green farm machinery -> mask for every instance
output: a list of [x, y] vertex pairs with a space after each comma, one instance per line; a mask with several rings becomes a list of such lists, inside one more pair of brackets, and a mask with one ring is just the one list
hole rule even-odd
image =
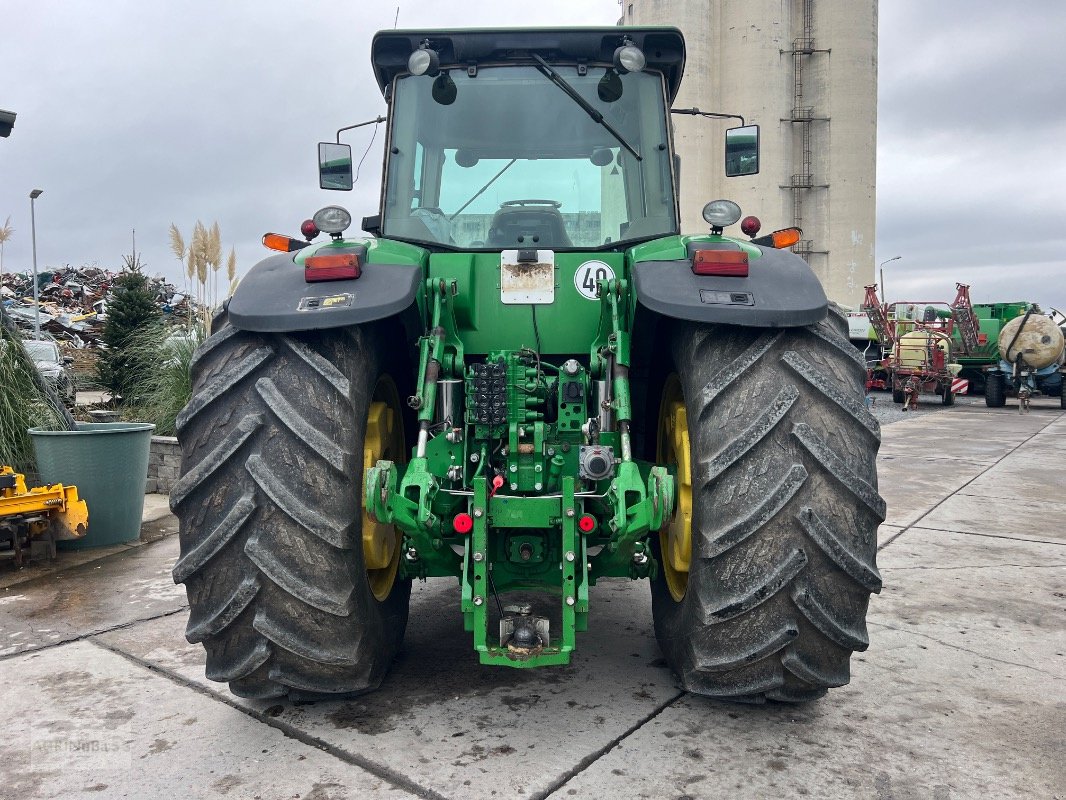
[[[254, 267], [218, 316], [193, 365], [194, 395], [178, 421], [184, 468], [171, 498], [181, 524], [181, 555], [173, 571], [191, 599], [187, 637], [207, 650], [207, 675], [245, 697], [337, 697], [369, 691], [380, 685], [404, 638], [412, 581], [444, 577], [458, 581], [455, 603], [481, 664], [536, 668], [571, 663], [582, 631], [595, 624], [595, 585], [602, 580], [649, 580], [657, 640], [682, 686], [696, 693], [750, 701], [811, 699], [848, 682], [851, 653], [867, 648], [866, 609], [881, 582], [875, 561], [877, 527], [885, 515], [874, 468], [880, 429], [863, 404], [864, 363], [848, 343], [846, 324], [803, 259], [785, 249], [799, 238], [794, 228], [759, 237], [756, 217], [743, 220], [744, 239], [723, 234], [742, 212], [727, 199], [706, 204], [708, 231], [682, 236], [670, 110], [686, 62], [684, 39], [673, 27], [552, 30], [384, 31], [372, 40], [372, 65], [389, 110], [379, 213], [363, 219], [364, 236], [345, 235], [352, 217], [340, 206], [327, 206], [301, 227], [302, 238], [270, 233], [263, 241], [280, 252]], [[741, 123], [725, 133], [725, 175], [758, 171], [758, 127]], [[321, 188], [351, 189], [353, 159], [338, 138], [319, 146]]]

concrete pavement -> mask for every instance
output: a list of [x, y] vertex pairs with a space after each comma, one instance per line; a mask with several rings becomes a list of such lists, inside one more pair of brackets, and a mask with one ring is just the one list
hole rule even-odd
[[[884, 591], [870, 603], [870, 650], [854, 657], [851, 684], [810, 705], [750, 707], [707, 700], [678, 691], [653, 639], [648, 588], [644, 583], [606, 582], [591, 589], [592, 620], [570, 667], [530, 671], [481, 668], [459, 619], [454, 581], [416, 583], [403, 655], [379, 692], [352, 701], [311, 704], [244, 701], [204, 678], [203, 650], [184, 641], [186, 598], [168, 577], [178, 545], [173, 536], [0, 589], [0, 698], [6, 711], [0, 747], [0, 797], [341, 797], [560, 798], [869, 797], [873, 798], [1066, 797], [1066, 433], [1066, 417], [1055, 400], [1039, 402], [1028, 415], [967, 405], [885, 427], [879, 465], [880, 485], [890, 510], [879, 536]], [[165, 533], [171, 517], [152, 523]]]

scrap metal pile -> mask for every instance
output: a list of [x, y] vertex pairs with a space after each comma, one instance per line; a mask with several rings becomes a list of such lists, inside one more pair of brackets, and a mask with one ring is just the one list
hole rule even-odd
[[[97, 267], [66, 267], [43, 270], [38, 275], [39, 316], [41, 329], [69, 349], [83, 349], [97, 347], [103, 330], [111, 289], [119, 273]], [[35, 323], [35, 310], [32, 273], [4, 273], [0, 278], [0, 298], [9, 317], [24, 331], [33, 331]], [[163, 315], [178, 319], [197, 315], [199, 308], [195, 301], [161, 277], [150, 278], [149, 286]]]

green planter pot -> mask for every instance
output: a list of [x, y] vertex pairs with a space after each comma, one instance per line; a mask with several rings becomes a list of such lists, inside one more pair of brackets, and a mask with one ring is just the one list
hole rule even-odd
[[89, 514], [87, 533], [82, 539], [58, 543], [64, 549], [90, 548], [134, 541], [139, 539], [153, 423], [79, 423], [75, 431], [29, 430], [36, 456], [41, 481], [48, 484], [57, 483], [76, 486], [80, 497], [86, 501]]

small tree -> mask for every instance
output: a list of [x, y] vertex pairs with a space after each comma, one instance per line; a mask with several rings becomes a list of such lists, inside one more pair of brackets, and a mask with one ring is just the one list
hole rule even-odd
[[147, 377], [158, 365], [157, 352], [152, 348], [145, 348], [138, 334], [159, 322], [161, 313], [148, 286], [148, 279], [140, 270], [136, 258], [127, 260], [128, 270], [123, 272], [115, 279], [107, 311], [107, 319], [102, 337], [106, 348], [97, 363], [97, 375], [99, 382], [115, 396], [121, 397], [125, 403], [137, 404], [145, 399], [136, 397], [137, 387], [147, 385]]

